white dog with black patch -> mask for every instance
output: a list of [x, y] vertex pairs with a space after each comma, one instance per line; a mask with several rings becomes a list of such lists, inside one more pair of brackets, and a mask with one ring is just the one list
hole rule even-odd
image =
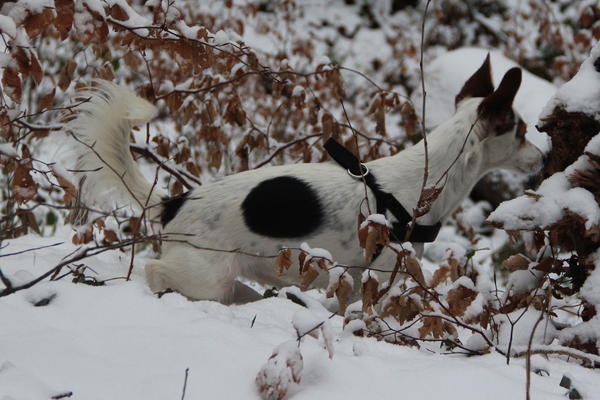
[[[423, 178], [424, 146], [422, 141], [393, 156], [382, 158], [365, 164], [375, 184], [366, 190], [362, 179], [355, 179], [336, 163], [312, 163], [267, 167], [235, 174], [201, 186], [179, 197], [170, 199], [142, 176], [129, 150], [130, 127], [149, 121], [156, 115], [156, 107], [129, 91], [107, 82], [103, 82], [81, 95], [91, 99], [81, 106], [81, 111], [67, 128], [83, 145], [78, 145], [77, 169], [91, 171], [81, 186], [82, 202], [88, 206], [97, 205], [110, 188], [120, 192], [125, 202], [142, 207], [151, 205], [149, 218], [162, 221], [162, 234], [177, 241], [164, 241], [160, 258], [148, 260], [145, 268], [148, 282], [154, 293], [170, 288], [192, 299], [209, 299], [226, 303], [251, 301], [259, 296], [235, 279], [242, 277], [271, 286], [281, 286], [297, 283], [297, 274], [277, 275], [273, 260], [252, 256], [248, 254], [272, 255], [287, 247], [298, 247], [302, 242], [329, 250], [335, 261], [348, 265], [366, 266], [357, 238], [357, 216], [365, 207], [365, 192], [371, 205], [381, 203], [381, 194], [392, 197], [411, 214], [418, 201]], [[492, 86], [489, 57], [466, 83], [456, 98], [456, 114], [428, 135], [429, 182], [443, 182], [442, 190], [428, 213], [416, 221], [426, 228], [434, 227], [453, 212], [483, 175], [497, 167], [533, 174], [542, 168], [542, 153], [524, 137], [525, 126], [511, 106], [521, 83], [521, 70], [515, 67], [506, 73], [497, 89]], [[395, 255], [385, 250], [371, 265], [389, 270], [393, 268]], [[388, 219], [399, 224], [397, 214], [384, 207]], [[313, 285], [322, 287], [327, 284], [325, 273]], [[202, 248], [229, 250], [237, 249], [241, 252], [211, 251]]]

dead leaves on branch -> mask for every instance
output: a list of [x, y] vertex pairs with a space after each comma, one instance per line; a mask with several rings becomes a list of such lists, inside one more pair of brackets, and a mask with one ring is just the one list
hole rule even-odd
[[287, 270], [289, 270], [293, 263], [291, 257], [292, 256], [291, 249], [282, 249], [278, 254], [275, 261], [275, 270], [279, 276], [283, 275]]
[[73, 0], [55, 0], [56, 18], [54, 24], [60, 34], [60, 38], [63, 40], [66, 39], [72, 27], [74, 19], [75, 8]]
[[354, 285], [353, 280], [347, 270], [342, 267], [337, 267], [333, 266], [329, 271], [329, 284], [326, 291], [326, 297], [331, 298], [335, 295], [338, 301], [339, 308], [342, 315], [345, 311], [347, 306], [347, 300], [353, 290]]
[[374, 308], [379, 297], [379, 281], [377, 275], [373, 271], [367, 270], [363, 274], [362, 291], [361, 289], [362, 297], [362, 312], [371, 315], [374, 313]]
[[22, 94], [22, 84], [21, 79], [18, 73], [14, 69], [10, 68], [5, 68], [3, 72], [2, 83], [5, 92], [10, 98], [10, 99], [16, 103], [20, 103]]
[[[387, 221], [383, 224], [369, 218], [365, 220], [362, 214], [359, 218], [359, 225], [358, 234], [359, 246], [364, 249], [364, 256], [367, 264], [373, 260], [374, 256], [380, 253], [382, 249], [390, 243], [390, 229]], [[383, 215], [379, 220], [386, 220]]]
[[27, 13], [28, 14], [22, 24], [26, 31], [28, 36], [33, 39], [39, 35], [53, 22], [54, 18], [54, 14], [52, 9], [43, 7], [41, 11], [36, 12], [33, 10], [28, 10]]
[[448, 310], [450, 311], [450, 315], [459, 317], [463, 316], [465, 312], [468, 307], [478, 295], [477, 291], [471, 289], [461, 285], [453, 289], [449, 290], [446, 296], [446, 300], [448, 304]]

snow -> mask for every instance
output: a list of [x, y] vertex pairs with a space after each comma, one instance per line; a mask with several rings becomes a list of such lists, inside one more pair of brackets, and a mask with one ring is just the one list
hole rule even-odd
[[524, 270], [519, 270], [511, 272], [508, 278], [506, 286], [507, 288], [507, 295], [510, 291], [511, 294], [523, 294], [528, 292], [538, 287], [540, 280], [544, 275], [543, 271], [540, 271], [531, 268]]
[[[426, 109], [426, 125], [428, 129], [432, 129], [453, 115], [455, 108], [454, 99], [468, 78], [480, 67], [489, 52], [492, 68], [493, 81], [496, 87], [506, 72], [511, 68], [519, 65], [507, 58], [499, 51], [480, 48], [466, 47], [442, 54], [425, 67]], [[546, 104], [556, 91], [556, 87], [551, 83], [534, 75], [526, 70], [523, 70], [522, 83], [514, 102], [514, 107], [529, 127], [525, 137], [546, 153], [550, 147], [549, 139], [546, 134], [538, 132], [534, 127], [538, 122], [538, 117]], [[418, 116], [422, 115], [422, 93], [419, 86], [412, 98]]]
[[0, 388], [0, 392], [3, 400], [20, 399], [48, 399], [52, 396], [59, 395], [61, 391], [52, 388], [44, 382], [27, 371], [19, 368], [7, 361], [0, 364]]
[[548, 103], [544, 109], [541, 117], [547, 116], [557, 107], [563, 108], [568, 112], [582, 112], [600, 120], [600, 72], [594, 67], [594, 63], [600, 56], [600, 42], [597, 42], [591, 50], [590, 55], [581, 65], [579, 70], [573, 78], [560, 87], [553, 98]]
[[216, 45], [223, 45], [229, 43], [230, 40], [228, 34], [222, 30], [220, 30], [215, 34], [214, 39]]
[[306, 309], [302, 309], [295, 313], [293, 317], [292, 323], [299, 337], [304, 336], [311, 333], [320, 326], [320, 324], [324, 322], [316, 314]]
[[600, 250], [597, 250], [590, 258], [594, 264], [595, 268], [590, 274], [586, 280], [581, 290], [581, 295], [591, 304], [600, 305]]
[[327, 290], [329, 291], [331, 288], [336, 286], [340, 282], [344, 281], [352, 288], [354, 284], [352, 276], [348, 272], [346, 268], [345, 268], [335, 264], [328, 269], [328, 273], [329, 281]]
[[331, 61], [329, 57], [325, 55], [320, 55], [315, 61], [315, 65], [327, 65], [331, 64]]
[[362, 284], [366, 283], [369, 279], [373, 279], [374, 281], [379, 282], [379, 278], [376, 272], [369, 269], [367, 269], [362, 273], [361, 278], [361, 282]]
[[334, 261], [331, 254], [328, 250], [320, 248], [312, 248], [305, 242], [303, 242], [300, 247], [302, 251], [308, 255], [309, 257], [307, 261], [311, 258], [318, 258], [325, 259], [330, 261]]
[[476, 290], [475, 285], [474, 285], [472, 280], [466, 276], [462, 276], [459, 278], [454, 282], [453, 282], [452, 286], [453, 290], [455, 288], [461, 287], [461, 286], [474, 291]]
[[[286, 342], [285, 349], [297, 348], [304, 359], [300, 383], [291, 385], [287, 398], [296, 400], [311, 399], [391, 399], [399, 397], [416, 398], [506, 399], [523, 397], [525, 379], [523, 359], [513, 359], [508, 366], [504, 357], [496, 353], [471, 358], [436, 354], [351, 335], [342, 331], [342, 317], [336, 316], [328, 320], [336, 351], [332, 359], [324, 348], [323, 338], [305, 337], [298, 348], [293, 322], [320, 322], [332, 315], [315, 301], [311, 309], [307, 310], [283, 297], [271, 298], [240, 306], [225, 306], [211, 301], [191, 302], [177, 294], [168, 294], [159, 299], [151, 293], [143, 279], [140, 259], [136, 257], [133, 281], [109, 280], [104, 287], [71, 283], [67, 278], [54, 282], [43, 282], [30, 289], [0, 298], [0, 314], [3, 318], [0, 345], [0, 399], [46, 399], [50, 396], [72, 391], [74, 397], [88, 400], [116, 398], [153, 400], [181, 397], [185, 369], [190, 368], [185, 398], [236, 399], [259, 399], [254, 380], [270, 356]], [[597, 387], [598, 373], [552, 357], [546, 367], [550, 376], [532, 375], [532, 392], [535, 398], [562, 399], [564, 391], [558, 384], [566, 372], [576, 377], [575, 386], [590, 399], [600, 399]], [[3, 270], [10, 279], [19, 271], [27, 271], [31, 277], [44, 272], [76, 247], [66, 244], [1, 259]], [[98, 279], [123, 276], [128, 269], [129, 255], [113, 250], [84, 261], [98, 273]], [[41, 238], [32, 234], [9, 242], [3, 254], [62, 241], [70, 236], [70, 229], [61, 229], [53, 236]], [[46, 306], [35, 307], [32, 303], [54, 296]], [[549, 333], [540, 323], [539, 334]], [[528, 318], [532, 322], [538, 316], [533, 312]], [[347, 329], [363, 321], [353, 321]], [[518, 334], [516, 344], [524, 340]]]
[[362, 222], [359, 228], [360, 229], [364, 228], [366, 226], [370, 224], [368, 223], [373, 223], [378, 225], [385, 226], [391, 229], [392, 225], [383, 214], [371, 214]]
[[[532, 332], [540, 316], [540, 311], [531, 308], [527, 310], [525, 309], [517, 310], [511, 313], [498, 315], [494, 321], [499, 324], [499, 336], [498, 340], [500, 345], [504, 350], [508, 351], [508, 346], [527, 346]], [[536, 327], [534, 335], [534, 343], [542, 343], [549, 344], [555, 338], [557, 333], [553, 325], [545, 315]]]
[[14, 148], [11, 144], [5, 143], [1, 143], [0, 146], [0, 154], [2, 154], [9, 157], [18, 157], [18, 155]]
[[538, 227], [547, 227], [558, 221], [565, 215], [565, 210], [580, 215], [585, 221], [586, 230], [600, 223], [600, 209], [594, 198], [593, 194], [582, 188], [572, 188], [565, 172], [559, 172], [546, 179], [532, 195], [524, 195], [502, 203], [497, 209], [490, 214], [488, 221], [501, 224], [506, 229], [532, 229]]
[[299, 85], [295, 85], [292, 91], [292, 97], [296, 97], [299, 96], [304, 93], [304, 89], [303, 87]]
[[4, 15], [0, 15], [0, 31], [7, 34], [8, 35], [12, 38], [15, 38], [16, 34], [16, 27], [15, 23], [12, 18], [9, 17]]

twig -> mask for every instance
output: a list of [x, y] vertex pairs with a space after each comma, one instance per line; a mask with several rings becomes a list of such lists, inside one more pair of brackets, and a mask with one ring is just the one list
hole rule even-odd
[[185, 374], [183, 386], [181, 400], [184, 400], [185, 398], [186, 391], [188, 378], [189, 374], [189, 368], [188, 366], [185, 370]]
[[29, 248], [21, 251], [10, 253], [8, 253], [0, 254], [0, 257], [5, 257], [23, 254], [28, 252], [35, 251], [42, 249], [58, 246], [63, 244], [65, 242], [58, 242], [48, 245], [41, 246], [33, 248]]
[[267, 164], [280, 153], [287, 148], [288, 148], [296, 144], [307, 140], [313, 138], [322, 136], [323, 135], [319, 133], [317, 134], [307, 135], [307, 136], [294, 140], [283, 145], [276, 149], [269, 157], [258, 164], [252, 169], [257, 169]]
[[[540, 310], [540, 315], [535, 323], [530, 335], [528, 342], [527, 350], [526, 355], [526, 400], [530, 400], [531, 398], [530, 392], [531, 380], [531, 349], [535, 332], [540, 322], [543, 320], [544, 312]], [[510, 353], [510, 349], [509, 351], [506, 353]]]
[[135, 153], [139, 154], [145, 157], [149, 158], [158, 163], [160, 167], [167, 172], [172, 175], [188, 190], [193, 189], [193, 186], [189, 184], [183, 176], [193, 182], [199, 186], [202, 185], [201, 181], [192, 175], [186, 172], [181, 170], [177, 170], [173, 167], [170, 167], [162, 160], [156, 155], [146, 148], [144, 147], [134, 145], [130, 145], [130, 150]]
[[[424, 47], [425, 25], [428, 10], [431, 0], [427, 0], [422, 20], [421, 31], [420, 66], [422, 93], [423, 91], [422, 110], [422, 122], [421, 120], [424, 148], [425, 164], [424, 166], [423, 179], [417, 204], [413, 211], [412, 219], [405, 234], [404, 241], [408, 241], [411, 235], [417, 219], [417, 212], [424, 197], [425, 192], [425, 188], [428, 178], [429, 171], [428, 170], [428, 145], [425, 127], [425, 118], [426, 96], [424, 77], [423, 59]], [[385, 288], [379, 291], [376, 300], [377, 303], [391, 288], [399, 271], [400, 263], [396, 263]], [[398, 252], [392, 248], [396, 253]]]
[[560, 355], [565, 356], [582, 361], [584, 361], [584, 366], [589, 367], [594, 367], [594, 365], [600, 365], [600, 356], [593, 354], [584, 352], [570, 347], [560, 346], [536, 345], [529, 349], [524, 349], [521, 351], [517, 351], [513, 353], [513, 357], [521, 357], [526, 356], [528, 352], [532, 355], [538, 354], [545, 355]]
[[21, 285], [8, 287], [0, 291], [0, 298], [22, 290], [30, 288], [58, 271], [68, 264], [99, 254], [103, 253], [107, 251], [126, 247], [135, 242], [140, 242], [147, 239], [145, 238], [141, 238], [139, 239], [133, 239], [106, 246], [98, 246], [87, 248], [80, 248], [73, 253], [70, 257], [65, 259], [54, 267], [32, 280]]
[[71, 397], [73, 394], [73, 392], [69, 392], [71, 391], [68, 392], [60, 393], [51, 397], [52, 400], [58, 400]]
[[11, 290], [13, 287], [12, 283], [3, 273], [1, 269], [0, 270], [0, 281], [5, 285], [5, 289]]
[[422, 96], [422, 115], [421, 122], [425, 156], [425, 162], [422, 186], [421, 187], [421, 197], [422, 197], [427, 183], [429, 171], [428, 170], [428, 146], [425, 121], [426, 117], [426, 100], [425, 77], [423, 62], [424, 47], [425, 27], [428, 9], [431, 2], [431, 0], [427, 0], [422, 20], [421, 31], [420, 59], [419, 64], [421, 82]]
[[298, 345], [299, 347], [302, 338], [319, 328], [328, 320], [332, 318], [337, 315], [337, 312], [333, 312], [327, 319], [323, 320], [317, 324], [312, 328], [308, 330], [303, 333], [302, 334], [298, 333], [297, 338]]

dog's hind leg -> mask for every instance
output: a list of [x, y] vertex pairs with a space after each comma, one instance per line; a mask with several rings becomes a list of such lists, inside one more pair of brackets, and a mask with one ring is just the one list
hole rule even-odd
[[250, 287], [241, 282], [236, 280], [234, 283], [234, 291], [230, 300], [231, 303], [238, 304], [243, 304], [256, 301], [263, 299], [262, 295]]
[[234, 299], [235, 285], [235, 279], [237, 275], [237, 269], [234, 264], [236, 255], [221, 252], [201, 251], [184, 244], [170, 244], [159, 260], [151, 260], [146, 265], [145, 270], [148, 283], [152, 291], [156, 293], [168, 289], [174, 290], [193, 300], [213, 300], [228, 304]]

